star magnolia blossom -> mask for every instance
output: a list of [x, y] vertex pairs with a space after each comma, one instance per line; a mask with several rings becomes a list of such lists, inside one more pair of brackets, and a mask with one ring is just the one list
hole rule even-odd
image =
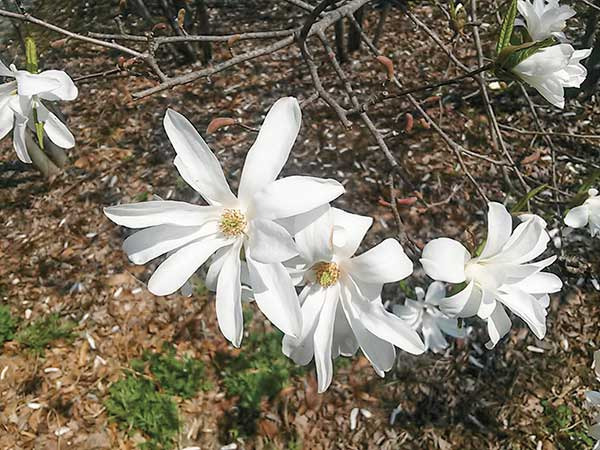
[[581, 228], [587, 225], [592, 236], [593, 237], [600, 234], [600, 197], [597, 189], [590, 189], [588, 192], [589, 198], [581, 205], [571, 209], [565, 217], [564, 221], [567, 226], [574, 228]]
[[44, 123], [44, 130], [50, 140], [60, 147], [65, 148], [72, 148], [75, 144], [74, 137], [65, 125], [51, 112], [43, 105], [42, 100], [54, 101], [59, 100], [71, 101], [77, 97], [78, 91], [70, 77], [64, 71], [50, 70], [35, 74], [22, 70], [17, 70], [13, 64], [9, 69], [0, 60], [0, 77], [12, 78], [15, 80], [0, 85], [0, 139], [4, 138], [13, 128], [13, 145], [19, 159], [26, 163], [32, 163], [27, 151], [25, 138], [27, 127], [34, 129], [34, 110], [37, 115], [37, 121]]
[[424, 353], [424, 346], [418, 335], [408, 324], [385, 310], [380, 297], [383, 284], [401, 280], [412, 273], [413, 266], [397, 240], [388, 239], [359, 256], [353, 256], [372, 223], [371, 218], [324, 207], [319, 212], [320, 216], [307, 227], [298, 232], [295, 237], [300, 255], [299, 261], [300, 273], [306, 285], [301, 293], [303, 329], [299, 337], [284, 336], [282, 345], [284, 353], [298, 364], [305, 365], [314, 357], [317, 372], [319, 392], [324, 392], [332, 382], [333, 370], [332, 360], [340, 355], [351, 356], [360, 347], [380, 377], [393, 366], [395, 359], [395, 345], [412, 354]]
[[[246, 156], [237, 198], [230, 189], [218, 160], [189, 121], [179, 113], [168, 109], [164, 122], [165, 129], [177, 153], [174, 163], [183, 179], [207, 201], [209, 207], [174, 201], [153, 201], [105, 208], [105, 214], [117, 224], [132, 228], [146, 228], [125, 240], [124, 249], [133, 263], [143, 264], [167, 252], [173, 252], [158, 267], [148, 282], [148, 288], [154, 295], [167, 295], [175, 292], [214, 254], [207, 276], [207, 286], [216, 290], [216, 309], [219, 326], [224, 336], [236, 346], [241, 345], [243, 325], [241, 301], [242, 277], [247, 274], [257, 305], [273, 324], [287, 334], [299, 336], [302, 326], [301, 314], [297, 294], [287, 271], [281, 263], [298, 254], [289, 232], [274, 220], [300, 214], [314, 209], [336, 198], [345, 191], [337, 181], [309, 177], [293, 176], [276, 180], [288, 156], [301, 126], [301, 112], [296, 98], [284, 98], [277, 101], [267, 114], [256, 140]], [[245, 263], [240, 260], [244, 249]]]
[[545, 99], [558, 108], [565, 108], [564, 87], [580, 87], [587, 77], [587, 71], [580, 61], [590, 56], [592, 49], [576, 50], [569, 44], [559, 44], [543, 49], [516, 65], [512, 70], [516, 75], [539, 92]]
[[394, 305], [392, 311], [407, 323], [415, 330], [423, 334], [425, 349], [438, 353], [443, 351], [448, 347], [448, 343], [445, 338], [444, 334], [456, 337], [465, 337], [464, 329], [459, 328], [457, 319], [448, 317], [438, 309], [441, 300], [445, 299], [445, 287], [443, 283], [437, 281], [430, 284], [426, 293], [419, 286], [415, 290], [417, 300], [406, 299], [404, 305]]
[[525, 20], [527, 30], [531, 38], [535, 41], [542, 41], [553, 36], [563, 40], [567, 39], [562, 31], [566, 25], [566, 20], [576, 15], [576, 11], [569, 6], [563, 5], [559, 5], [559, 0], [533, 0], [533, 2], [526, 0], [518, 0], [518, 9]]
[[490, 349], [511, 329], [511, 321], [505, 310], [504, 306], [523, 319], [538, 338], [542, 339], [546, 332], [546, 309], [549, 304], [549, 294], [560, 290], [563, 284], [556, 275], [541, 271], [555, 261], [556, 255], [537, 262], [531, 262], [545, 251], [550, 238], [545, 229], [546, 223], [536, 215], [521, 216], [522, 222], [512, 232], [512, 217], [503, 205], [493, 202], [489, 204], [488, 221], [488, 231], [486, 243], [480, 255], [473, 258], [465, 247], [457, 241], [446, 238], [435, 239], [427, 244], [423, 251], [421, 262], [426, 273], [434, 279], [451, 283], [467, 283], [466, 287], [457, 294], [440, 301], [440, 309], [451, 317], [470, 317], [476, 315], [486, 321], [490, 340], [486, 345]]

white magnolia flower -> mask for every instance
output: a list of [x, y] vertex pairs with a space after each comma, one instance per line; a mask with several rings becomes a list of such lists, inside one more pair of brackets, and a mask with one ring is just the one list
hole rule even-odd
[[597, 189], [589, 189], [588, 194], [589, 196], [583, 204], [571, 209], [565, 217], [564, 221], [567, 226], [574, 228], [581, 228], [587, 226], [588, 224], [590, 233], [593, 237], [600, 234], [600, 197]]
[[[576, 11], [569, 6], [559, 4], [559, 0], [518, 0], [518, 9], [525, 20], [528, 33], [534, 41], [542, 41], [553, 36], [561, 40], [566, 40], [565, 34], [561, 31], [566, 27], [566, 20], [576, 15]], [[519, 20], [518, 24], [522, 26], [523, 22]]]
[[531, 262], [545, 251], [550, 238], [545, 229], [546, 224], [540, 217], [533, 215], [521, 216], [522, 222], [512, 232], [512, 217], [503, 205], [493, 202], [489, 204], [487, 241], [480, 255], [473, 258], [465, 247], [457, 241], [446, 238], [435, 239], [427, 244], [423, 251], [421, 262], [426, 273], [434, 279], [451, 283], [466, 283], [466, 287], [457, 294], [440, 301], [440, 309], [449, 316], [466, 318], [476, 315], [486, 321], [490, 340], [486, 345], [490, 349], [511, 329], [511, 321], [505, 310], [504, 306], [523, 319], [538, 338], [542, 339], [546, 332], [546, 309], [549, 304], [549, 294], [560, 290], [563, 284], [556, 275], [541, 271], [555, 261], [556, 255], [537, 262]]
[[65, 148], [72, 148], [75, 144], [74, 137], [63, 122], [45, 107], [42, 100], [54, 101], [59, 100], [71, 101], [77, 97], [78, 91], [70, 77], [64, 71], [50, 70], [35, 74], [22, 70], [17, 70], [13, 64], [9, 69], [0, 60], [0, 77], [12, 78], [15, 80], [4, 84], [0, 84], [0, 139], [4, 138], [13, 128], [13, 145], [19, 159], [24, 162], [32, 163], [26, 149], [25, 134], [28, 126], [34, 130], [34, 113], [37, 114], [37, 121], [44, 123], [44, 130], [50, 140], [60, 147]]
[[[301, 126], [301, 112], [297, 99], [289, 97], [278, 100], [269, 111], [253, 145], [248, 152], [242, 173], [237, 198], [230, 189], [218, 160], [192, 125], [184, 116], [172, 110], [167, 111], [164, 121], [165, 129], [177, 153], [174, 162], [182, 178], [208, 202], [209, 207], [174, 201], [152, 201], [105, 208], [105, 214], [117, 224], [132, 228], [147, 228], [125, 239], [124, 249], [133, 263], [143, 264], [167, 252], [173, 252], [158, 267], [148, 282], [148, 288], [155, 296], [175, 293], [214, 253], [205, 284], [216, 293], [216, 309], [219, 326], [224, 336], [236, 346], [241, 344], [243, 329], [241, 298], [243, 278], [249, 279], [257, 305], [273, 324], [286, 333], [298, 336], [302, 327], [301, 314], [297, 294], [287, 271], [281, 263], [298, 254], [289, 232], [274, 220], [300, 214], [328, 203], [344, 192], [343, 186], [333, 180], [298, 176], [276, 179], [287, 159]], [[241, 260], [242, 248], [248, 268]]]
[[407, 323], [415, 330], [423, 334], [425, 349], [438, 353], [443, 351], [448, 347], [448, 343], [445, 338], [444, 334], [456, 337], [464, 337], [465, 333], [463, 328], [459, 328], [457, 319], [448, 317], [438, 309], [439, 304], [445, 297], [445, 286], [443, 282], [435, 281], [429, 285], [426, 294], [420, 286], [415, 289], [417, 300], [407, 298], [404, 305], [394, 305], [392, 311]]
[[550, 103], [559, 108], [564, 108], [564, 87], [580, 87], [587, 77], [587, 71], [580, 61], [590, 56], [592, 49], [576, 50], [569, 44], [560, 44], [545, 48], [534, 54], [518, 64], [512, 70], [517, 76], [534, 88]]
[[419, 354], [424, 353], [424, 346], [417, 333], [405, 322], [385, 310], [380, 297], [383, 284], [401, 280], [412, 273], [413, 264], [395, 239], [387, 239], [370, 250], [358, 256], [353, 256], [372, 223], [372, 218], [348, 213], [338, 209], [322, 207], [317, 214], [318, 218], [307, 227], [303, 227], [295, 236], [300, 256], [298, 263], [305, 286], [301, 293], [303, 327], [300, 337], [285, 336], [282, 345], [284, 353], [300, 365], [307, 365], [314, 356], [317, 372], [319, 392], [324, 392], [331, 383], [333, 372], [332, 360], [340, 355], [351, 356], [360, 347], [380, 377], [393, 367], [395, 359], [395, 345], [410, 353]]

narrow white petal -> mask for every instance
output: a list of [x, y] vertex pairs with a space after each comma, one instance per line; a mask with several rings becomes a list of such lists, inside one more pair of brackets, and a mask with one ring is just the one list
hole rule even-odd
[[14, 124], [14, 114], [12, 110], [8, 104], [9, 98], [7, 97], [4, 98], [0, 97], [0, 140], [7, 136], [12, 129]]
[[209, 222], [205, 225], [200, 227], [183, 227], [169, 224], [165, 224], [152, 227], [139, 231], [128, 237], [123, 244], [123, 249], [134, 264], [142, 265], [161, 255], [176, 249], [193, 241], [193, 240], [218, 232], [217, 228], [214, 224]]
[[445, 298], [446, 294], [446, 289], [444, 283], [439, 281], [435, 281], [430, 284], [425, 295], [424, 299], [427, 304], [436, 306], [439, 305], [440, 301]]
[[464, 318], [471, 317], [477, 314], [481, 303], [482, 293], [480, 289], [471, 281], [466, 287], [456, 294], [441, 300], [439, 306], [441, 311], [450, 317], [455, 317]]
[[250, 252], [246, 253], [247, 260], [254, 297], [259, 308], [272, 323], [283, 332], [294, 337], [299, 337], [302, 330], [302, 316], [298, 297], [289, 274], [281, 263], [265, 264], [256, 261], [249, 256]]
[[248, 152], [242, 172], [239, 190], [240, 200], [244, 203], [250, 202], [254, 194], [275, 180], [286, 162], [298, 134], [301, 124], [301, 112], [300, 107], [296, 99], [291, 96], [277, 100], [267, 114], [254, 143]]
[[0, 60], [0, 76], [5, 77], [14, 77], [14, 73]]
[[168, 136], [177, 154], [175, 165], [186, 182], [199, 193], [211, 204], [229, 206], [237, 204], [237, 200], [231, 191], [228, 185], [219, 162], [206, 143], [190, 122], [182, 114], [170, 109], [166, 113], [163, 123]]
[[340, 294], [339, 289], [339, 284], [327, 288], [325, 298], [314, 333], [314, 356], [318, 382], [318, 393], [325, 392], [331, 383], [333, 376], [333, 372], [332, 349], [336, 312]]
[[248, 247], [251, 257], [255, 260], [264, 263], [274, 263], [286, 261], [292, 258], [298, 254], [296, 247], [290, 235], [284, 227], [272, 221], [258, 218], [250, 221], [248, 235], [249, 239], [248, 243]]
[[299, 338], [295, 338], [289, 335], [285, 335], [282, 342], [282, 350], [284, 354], [290, 358], [297, 364], [302, 365], [306, 365], [312, 360], [314, 352], [314, 335], [321, 311], [326, 298], [326, 290], [317, 285], [307, 287], [306, 296], [302, 305], [302, 331]]
[[372, 225], [373, 221], [371, 217], [353, 214], [337, 208], [332, 208], [333, 219], [336, 229], [335, 234], [340, 229], [344, 230], [344, 241], [335, 243], [336, 247], [336, 254], [344, 258], [348, 258], [354, 255], [358, 249], [367, 232]]
[[435, 280], [453, 283], [460, 283], [465, 281], [465, 265], [471, 258], [470, 254], [464, 246], [458, 242], [448, 238], [439, 238], [431, 241], [424, 247], [420, 261], [426, 273]]
[[40, 72], [37, 77], [58, 81], [58, 85], [57, 88], [40, 93], [41, 98], [52, 101], [59, 101], [57, 100], [70, 101], [76, 99], [78, 95], [78, 90], [73, 81], [64, 71], [52, 70]]
[[331, 209], [329, 205], [325, 205], [319, 209], [323, 212], [315, 218], [313, 222], [301, 229], [295, 236], [296, 244], [300, 255], [305, 262], [310, 265], [320, 261], [330, 261], [333, 255], [332, 235], [333, 233], [333, 219]]
[[252, 199], [255, 215], [267, 219], [279, 219], [297, 215], [313, 210], [332, 201], [344, 193], [344, 188], [340, 183], [334, 180], [302, 176], [292, 176], [272, 182], [256, 193]]
[[230, 240], [210, 236], [189, 244], [178, 250], [161, 263], [153, 274], [148, 283], [148, 288], [154, 295], [161, 296], [172, 294], [178, 290], [195, 272], [208, 258], [220, 248], [230, 244]]
[[436, 353], [441, 353], [448, 347], [448, 343], [445, 338], [440, 329], [432, 318], [427, 315], [424, 320], [422, 329], [424, 344], [426, 350], [430, 350]]
[[114, 206], [104, 208], [105, 215], [111, 220], [119, 225], [131, 228], [142, 228], [169, 223], [182, 226], [197, 226], [202, 225], [209, 221], [217, 221], [222, 211], [221, 207], [200, 206], [178, 201], [166, 201], [160, 200]]
[[19, 95], [28, 97], [39, 94], [43, 92], [48, 92], [60, 88], [60, 82], [56, 79], [41, 77], [37, 74], [32, 74], [23, 70], [19, 70], [14, 74], [17, 82]]
[[394, 239], [389, 238], [382, 242], [368, 251], [345, 262], [343, 266], [345, 270], [358, 280], [369, 283], [378, 283], [382, 284], [399, 281], [405, 278], [411, 274], [413, 270], [413, 266], [412, 262], [406, 255], [400, 244]]
[[15, 150], [19, 159], [20, 160], [25, 163], [30, 163], [32, 162], [27, 150], [27, 146], [25, 137], [27, 130], [28, 119], [26, 117], [19, 114], [15, 114], [14, 117], [13, 144]]
[[570, 227], [575, 228], [580, 228], [585, 227], [588, 223], [590, 212], [587, 203], [579, 206], [572, 208], [567, 214], [564, 220], [565, 224]]
[[526, 322], [529, 327], [539, 339], [543, 339], [546, 333], [546, 312], [543, 305], [533, 296], [513, 286], [506, 285], [502, 287], [502, 291], [498, 295], [498, 299], [514, 313]]
[[227, 255], [230, 249], [226, 247], [220, 249], [214, 254], [210, 260], [210, 265], [206, 275], [205, 284], [208, 289], [216, 293], [218, 277], [225, 261]]
[[368, 331], [379, 338], [396, 346], [403, 350], [415, 355], [422, 354], [425, 350], [424, 344], [416, 331], [412, 329], [410, 325], [395, 315], [386, 311], [381, 301], [368, 301], [361, 297], [352, 285], [353, 283], [351, 279], [347, 278], [344, 283], [348, 290], [352, 304], [355, 310], [359, 312], [359, 319]]
[[240, 256], [241, 240], [233, 245], [226, 255], [218, 277], [216, 293], [216, 310], [219, 327], [224, 336], [237, 348], [241, 345], [243, 334], [243, 319], [241, 299], [241, 293], [242, 289], [241, 282]]
[[502, 204], [494, 202], [490, 202], [488, 206], [489, 207], [488, 216], [488, 232], [486, 242], [484, 248], [481, 253], [480, 258], [487, 258], [492, 256], [499, 252], [509, 239], [512, 232], [512, 218], [510, 214]]
[[500, 339], [508, 333], [512, 325], [512, 323], [501, 303], [497, 302], [495, 308], [487, 320], [487, 327], [490, 341], [485, 344], [487, 349], [491, 349], [498, 343]]
[[44, 106], [39, 104], [37, 108], [38, 116], [39, 121], [44, 123], [44, 130], [48, 137], [53, 143], [62, 148], [67, 149], [73, 148], [75, 145], [75, 138], [64, 123]]
[[341, 285], [342, 301], [342, 305], [347, 319], [355, 335], [359, 345], [365, 356], [370, 362], [379, 376], [384, 377], [385, 373], [393, 367], [396, 355], [394, 346], [376, 336], [366, 329], [360, 319], [359, 313], [354, 306], [351, 299], [351, 295], [346, 286]]
[[341, 355], [346, 357], [353, 356], [359, 348], [359, 345], [346, 316], [341, 302], [338, 302], [336, 313], [333, 338], [332, 343], [332, 358], [334, 359]]

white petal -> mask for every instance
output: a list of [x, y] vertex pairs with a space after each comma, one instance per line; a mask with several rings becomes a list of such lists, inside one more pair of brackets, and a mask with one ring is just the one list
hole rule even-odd
[[342, 301], [342, 305], [347, 319], [366, 358], [370, 361], [376, 372], [380, 377], [384, 376], [386, 371], [390, 370], [394, 364], [396, 353], [393, 345], [379, 338], [366, 329], [360, 319], [358, 311], [355, 308], [351, 299], [351, 295], [346, 286], [341, 285]]
[[0, 76], [5, 77], [14, 77], [14, 73], [0, 60]]
[[14, 114], [12, 110], [8, 105], [9, 99], [8, 97], [0, 98], [0, 140], [9, 134], [13, 127], [14, 121]]
[[567, 214], [564, 220], [565, 224], [570, 227], [575, 228], [580, 228], [585, 227], [588, 223], [590, 213], [588, 205], [585, 204], [572, 208]]
[[44, 106], [42, 104], [38, 104], [37, 109], [38, 117], [39, 121], [44, 123], [44, 130], [48, 137], [53, 143], [62, 148], [67, 149], [73, 148], [75, 145], [75, 138], [65, 124]]
[[305, 262], [310, 265], [322, 261], [330, 261], [333, 255], [332, 235], [333, 233], [333, 221], [331, 209], [328, 204], [322, 207], [322, 213], [309, 225], [302, 228], [295, 236], [296, 244], [300, 255]]
[[526, 278], [517, 284], [515, 286], [530, 294], [543, 294], [559, 292], [562, 288], [563, 284], [559, 277], [554, 274], [545, 272], [538, 272]]
[[241, 299], [241, 287], [240, 259], [241, 240], [234, 244], [226, 255], [218, 277], [216, 299], [216, 311], [219, 327], [224, 336], [236, 347], [240, 346], [243, 335], [243, 319]]
[[47, 92], [42, 92], [40, 95], [41, 98], [52, 101], [62, 100], [65, 101], [70, 101], [76, 99], [78, 95], [78, 90], [73, 81], [65, 71], [51, 70], [41, 72], [38, 77], [58, 81], [58, 87]]
[[441, 311], [451, 317], [457, 317], [464, 318], [471, 317], [477, 314], [481, 303], [482, 291], [471, 281], [466, 287], [456, 294], [441, 300], [439, 306]]
[[346, 357], [353, 356], [359, 348], [359, 345], [346, 316], [341, 302], [338, 302], [336, 313], [332, 346], [332, 358], [336, 358], [341, 355]]
[[295, 338], [289, 335], [285, 335], [282, 342], [282, 350], [284, 354], [292, 359], [297, 364], [302, 365], [306, 365], [312, 360], [314, 352], [314, 334], [319, 318], [320, 313], [326, 298], [326, 291], [318, 285], [314, 285], [306, 290], [306, 296], [302, 305], [302, 331], [299, 338]]
[[512, 323], [501, 303], [497, 302], [495, 308], [487, 320], [487, 327], [490, 341], [485, 344], [487, 349], [491, 349], [498, 343], [500, 339], [508, 333], [512, 325]]
[[248, 203], [254, 195], [257, 192], [275, 180], [286, 162], [298, 134], [301, 124], [301, 112], [300, 107], [296, 99], [292, 97], [278, 99], [267, 114], [254, 143], [248, 152], [242, 172], [239, 189], [240, 200], [244, 203]]
[[484, 248], [481, 253], [480, 258], [487, 258], [492, 256], [499, 252], [509, 239], [512, 232], [512, 218], [510, 214], [502, 204], [494, 202], [490, 202], [488, 205], [489, 209], [488, 214], [488, 232], [486, 242]]
[[543, 339], [546, 333], [546, 312], [542, 304], [533, 296], [519, 289], [509, 285], [504, 285], [498, 295], [498, 299], [515, 314], [525, 321], [532, 331], [539, 339]]
[[425, 350], [424, 344], [418, 334], [412, 329], [410, 325], [395, 315], [387, 312], [380, 301], [373, 301], [369, 302], [364, 299], [354, 297], [351, 300], [356, 310], [359, 311], [359, 319], [367, 330], [379, 338], [396, 346], [403, 350], [415, 355], [422, 354]]
[[109, 219], [118, 224], [130, 228], [143, 228], [168, 223], [183, 226], [187, 226], [202, 225], [209, 221], [217, 221], [222, 211], [220, 207], [199, 206], [177, 201], [164, 201], [152, 201], [108, 207], [104, 208], [104, 213]]
[[424, 312], [423, 303], [409, 299], [406, 299], [404, 305], [395, 304], [392, 308], [392, 312], [406, 323], [411, 326], [413, 330], [419, 331], [422, 325]]
[[544, 252], [550, 239], [549, 235], [540, 221], [534, 220], [529, 220], [518, 225], [511, 237], [499, 254], [492, 259], [495, 263], [503, 262], [512, 265], [522, 264], [527, 262], [536, 258]]
[[411, 274], [413, 269], [412, 261], [407, 257], [399, 243], [394, 239], [386, 239], [386, 240], [364, 253], [343, 263], [343, 269], [352, 275], [357, 280], [369, 283], [378, 283], [382, 284], [399, 281], [405, 278]]
[[190, 122], [181, 114], [173, 110], [168, 109], [163, 122], [168, 136], [177, 154], [174, 162], [180, 174], [189, 185], [202, 195], [205, 200], [211, 204], [230, 206], [237, 204], [237, 200], [229, 188], [219, 162], [208, 146]]
[[208, 258], [220, 248], [230, 244], [230, 240], [210, 236], [187, 245], [177, 251], [160, 264], [148, 282], [148, 288], [154, 295], [161, 296], [172, 294], [178, 290], [195, 272]]
[[334, 180], [302, 176], [291, 176], [274, 181], [256, 193], [252, 200], [254, 207], [253, 211], [256, 216], [268, 219], [280, 219], [305, 213], [330, 202], [344, 193], [344, 188], [340, 183]]
[[465, 265], [471, 258], [470, 254], [464, 246], [457, 241], [447, 238], [439, 238], [431, 241], [424, 247], [420, 261], [426, 273], [435, 280], [444, 281], [452, 283], [460, 283], [465, 281]]
[[372, 225], [373, 219], [370, 217], [350, 213], [337, 208], [333, 208], [333, 219], [335, 226], [343, 229], [345, 233], [345, 238], [343, 244], [336, 244], [336, 254], [344, 258], [349, 258], [357, 251], [368, 230]]
[[337, 306], [339, 301], [339, 283], [327, 289], [325, 298], [314, 333], [314, 354], [318, 383], [318, 393], [325, 392], [331, 383], [333, 375], [332, 346], [333, 336]]
[[253, 259], [263, 263], [273, 263], [286, 261], [299, 254], [291, 237], [284, 227], [272, 221], [261, 219], [253, 219], [249, 225], [249, 237], [248, 248]]
[[252, 259], [247, 251], [247, 260], [254, 297], [259, 308], [272, 323], [283, 332], [294, 337], [299, 337], [302, 330], [302, 316], [298, 297], [289, 274], [281, 263], [264, 264]]
[[436, 353], [440, 353], [448, 347], [448, 343], [442, 333], [440, 329], [432, 319], [428, 315], [424, 320], [422, 330], [424, 341], [424, 345], [426, 350], [430, 350]]
[[425, 295], [424, 299], [427, 304], [436, 306], [439, 305], [440, 301], [445, 298], [446, 294], [446, 289], [444, 283], [439, 281], [435, 281], [430, 284]]
[[23, 70], [19, 70], [14, 74], [17, 82], [19, 95], [28, 97], [39, 94], [43, 92], [48, 92], [60, 88], [60, 82], [56, 79], [41, 77], [37, 74], [32, 74]]
[[23, 162], [28, 163], [32, 162], [27, 150], [27, 146], [25, 137], [27, 130], [28, 119], [26, 117], [19, 114], [15, 114], [14, 116], [13, 145], [19, 159]]
[[496, 308], [495, 291], [490, 290], [483, 288], [481, 290], [481, 300], [479, 308], [477, 312], [477, 316], [482, 319], [487, 319], [493, 312]]
[[210, 261], [210, 265], [206, 275], [205, 284], [208, 289], [214, 292], [216, 292], [218, 277], [225, 261], [227, 255], [229, 251], [229, 248], [221, 248], [214, 254]]
[[210, 226], [217, 223], [209, 223], [201, 227], [183, 227], [175, 225], [167, 224], [160, 225], [148, 228], [135, 233], [127, 238], [123, 244], [123, 249], [134, 264], [142, 265], [155, 258], [161, 255], [176, 249], [194, 240], [217, 232], [216, 226]]
[[294, 236], [321, 218], [322, 215], [328, 213], [330, 208], [329, 204], [324, 204], [319, 207], [305, 213], [294, 216], [278, 219], [277, 222], [286, 228], [291, 235]]

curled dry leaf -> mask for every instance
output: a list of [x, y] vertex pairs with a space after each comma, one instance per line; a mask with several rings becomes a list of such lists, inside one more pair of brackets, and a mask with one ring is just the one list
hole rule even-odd
[[405, 116], [406, 120], [406, 123], [404, 131], [409, 134], [412, 130], [414, 126], [414, 118], [412, 114], [408, 113], [407, 112]]
[[237, 34], [232, 36], [227, 40], [227, 45], [230, 47], [234, 45], [236, 41], [237, 42], [240, 38], [240, 36], [241, 35]]
[[381, 55], [380, 55], [375, 59], [385, 68], [387, 72], [387, 76], [388, 80], [389, 80], [393, 79], [394, 75], [394, 68], [393, 63], [391, 59], [385, 56]]
[[206, 132], [207, 134], [211, 134], [220, 129], [224, 127], [236, 124], [236, 120], [232, 118], [224, 117], [217, 117], [211, 121], [207, 127]]
[[161, 22], [153, 26], [152, 31], [164, 30], [167, 29], [167, 25], [165, 23]]
[[64, 39], [59, 39], [51, 42], [50, 45], [53, 48], [59, 48], [63, 47], [66, 43], [68, 39], [69, 38], [62, 38]]
[[177, 21], [179, 28], [183, 29], [184, 27], [186, 11], [184, 8], [182, 8], [178, 11], [177, 20]]

